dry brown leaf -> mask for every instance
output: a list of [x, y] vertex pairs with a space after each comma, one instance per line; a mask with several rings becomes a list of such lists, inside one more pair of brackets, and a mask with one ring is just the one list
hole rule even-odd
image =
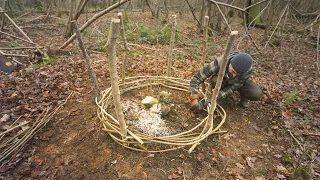
[[10, 115], [9, 114], [5, 114], [1, 119], [0, 121], [3, 122], [5, 122], [10, 119]]
[[238, 163], [236, 163], [236, 166], [241, 169], [245, 169], [245, 168], [242, 164]]
[[265, 177], [263, 176], [257, 176], [256, 175], [255, 180], [265, 180]]
[[250, 168], [254, 168], [254, 165], [252, 161], [251, 157], [246, 157], [246, 159], [247, 163]]
[[290, 174], [288, 170], [283, 166], [281, 165], [277, 165], [276, 170], [276, 172], [282, 173], [288, 175]]

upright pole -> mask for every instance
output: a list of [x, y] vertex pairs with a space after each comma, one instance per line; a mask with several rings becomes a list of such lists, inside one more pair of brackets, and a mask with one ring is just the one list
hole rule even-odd
[[[190, 153], [193, 151], [200, 141], [204, 140], [206, 138], [211, 134], [213, 127], [213, 115], [216, 108], [217, 103], [216, 102], [218, 95], [218, 91], [219, 93], [222, 84], [223, 78], [225, 74], [225, 71], [227, 67], [227, 60], [231, 51], [231, 48], [235, 39], [235, 38], [238, 34], [238, 31], [232, 31], [229, 37], [229, 38], [226, 49], [224, 53], [223, 58], [221, 63], [217, 80], [215, 87], [212, 93], [212, 100], [210, 108], [208, 113], [208, 117], [204, 128], [200, 135], [199, 136], [199, 140], [193, 144], [191, 148], [187, 151]], [[220, 126], [219, 126], [214, 129], [216, 130], [220, 128]], [[220, 123], [221, 125], [224, 123]]]
[[204, 21], [204, 30], [203, 35], [202, 50], [202, 61], [201, 59], [202, 66], [204, 66], [206, 57], [207, 57], [207, 40], [208, 28], [209, 16], [205, 16]]
[[126, 122], [125, 124], [123, 109], [120, 101], [119, 79], [117, 74], [116, 59], [116, 49], [115, 49], [117, 37], [118, 37], [118, 33], [120, 26], [120, 19], [112, 19], [111, 22], [111, 34], [110, 43], [108, 46], [109, 66], [110, 70], [110, 74], [112, 90], [114, 104], [116, 111], [117, 119], [119, 122], [121, 134], [123, 139], [125, 139], [127, 135]]
[[172, 15], [173, 20], [172, 25], [172, 29], [170, 41], [170, 45], [168, 59], [167, 75], [169, 78], [171, 75], [172, 61], [173, 49], [175, 40], [176, 24], [176, 15]]
[[101, 96], [100, 91], [96, 77], [94, 72], [93, 69], [90, 57], [88, 55], [82, 39], [79, 29], [75, 21], [71, 21], [72, 24], [78, 40], [79, 42], [79, 46], [88, 65], [88, 67], [90, 74], [92, 80], [95, 86], [96, 92], [96, 96], [98, 101], [100, 101]]
[[125, 81], [126, 71], [127, 55], [129, 51], [130, 51], [127, 43], [127, 38], [126, 40], [124, 25], [122, 12], [119, 12], [118, 15], [119, 20], [120, 18], [121, 29], [120, 27], [121, 35], [122, 39], [125, 50], [124, 55], [122, 66], [122, 82], [124, 82]]
[[126, 40], [124, 25], [122, 12], [120, 12], [118, 13], [118, 17], [120, 20], [121, 27], [120, 30], [121, 36], [124, 46], [125, 50], [128, 51], [129, 51], [129, 48], [127, 42], [127, 38]]
[[[209, 16], [205, 16], [204, 21], [203, 29], [204, 27], [203, 35], [202, 50], [202, 58], [201, 62], [203, 68], [205, 64], [205, 60], [207, 57], [207, 40], [208, 28]], [[205, 85], [203, 82], [201, 85], [201, 89], [204, 93], [205, 91]]]
[[[3, 3], [2, 8], [3, 12], [1, 14], [1, 24], [0, 31], [3, 31], [5, 22], [5, 15], [4, 14], [6, 9], [7, 1], [8, 0], [4, 0]], [[1, 34], [0, 36], [1, 38]]]

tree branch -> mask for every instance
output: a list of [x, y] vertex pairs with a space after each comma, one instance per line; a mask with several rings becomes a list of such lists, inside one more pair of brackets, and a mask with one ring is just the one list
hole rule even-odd
[[[79, 30], [81, 31], [79, 32], [81, 32], [89, 26], [97, 19], [107, 13], [123, 4], [131, 0], [122, 0], [118, 2], [107, 8], [96, 14], [91, 18], [84, 24], [82, 26]], [[64, 49], [66, 47], [72, 42], [73, 42], [76, 37], [76, 36], [74, 33], [60, 48], [60, 49]]]
[[243, 12], [246, 10], [232, 5], [220, 2], [218, 2], [214, 0], [207, 0], [213, 3], [218, 4], [220, 5], [229, 7]]

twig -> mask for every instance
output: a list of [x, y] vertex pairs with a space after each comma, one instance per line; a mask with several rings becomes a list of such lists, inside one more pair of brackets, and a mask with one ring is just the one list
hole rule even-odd
[[25, 125], [29, 123], [30, 122], [27, 122], [20, 124], [5, 131], [1, 133], [0, 132], [0, 136], [4, 135], [10, 132], [15, 129]]
[[307, 132], [302, 133], [305, 135], [316, 136], [320, 136], [320, 134]]
[[319, 21], [320, 21], [319, 16], [320, 18], [320, 13], [311, 24], [307, 26], [302, 30], [299, 31], [301, 31], [305, 30], [311, 27], [316, 23]]
[[214, 3], [217, 7], [226, 24], [230, 31], [231, 33], [232, 31], [232, 30], [228, 23], [228, 22], [225, 16], [221, 10], [217, 2], [214, 1]]
[[256, 21], [263, 13], [265, 11], [272, 1], [273, 0], [269, 0], [268, 4], [265, 6], [263, 10], [261, 10], [259, 14], [249, 23], [248, 27], [250, 27], [252, 23]]
[[[0, 50], [0, 54], [4, 56], [12, 56], [12, 54], [7, 54]], [[21, 65], [22, 65], [22, 63], [14, 59], [12, 59], [12, 60]], [[24, 56], [20, 55], [19, 56], [21, 57], [25, 56], [29, 57], [26, 55], [22, 55]]]
[[14, 25], [25, 38], [31, 43], [33, 43], [33, 42], [23, 31], [9, 16], [5, 13], [4, 12], [4, 16]]
[[36, 49], [36, 47], [12, 47], [8, 48], [4, 47], [0, 47], [0, 50], [14, 50], [27, 49]]
[[[20, 116], [11, 124], [9, 128], [11, 128], [22, 116], [23, 115]], [[4, 136], [1, 136], [0, 138], [0, 142], [1, 141]]]
[[[17, 57], [30, 57], [28, 55], [16, 54], [8, 54], [6, 53], [2, 55], [6, 56]], [[16, 62], [20, 64], [23, 64], [19, 62], [19, 61], [13, 60]]]
[[35, 43], [29, 41], [16, 36], [2, 31], [0, 31], [0, 33], [14, 38], [18, 39], [31, 44], [35, 45]]
[[252, 7], [253, 7], [262, 3], [268, 0], [263, 0], [261, 1], [260, 1], [245, 8], [244, 7], [244, 11], [245, 11], [251, 8]]
[[320, 68], [319, 53], [319, 45], [320, 31], [320, 26], [319, 24], [317, 39], [317, 60], [316, 64], [318, 69], [318, 73], [320, 74]]
[[159, 51], [160, 50], [156, 49], [144, 46], [136, 44], [131, 43], [127, 43], [129, 44], [127, 45], [136, 46], [147, 49], [155, 51]]
[[220, 2], [218, 2], [214, 0], [209, 0], [210, 2], [221, 5], [229, 7], [234, 9], [239, 10], [243, 12], [245, 12], [245, 9], [240, 8], [232, 5]]
[[221, 175], [222, 175], [226, 168], [229, 162], [228, 160], [226, 163], [226, 164], [223, 169], [216, 178], [216, 180], [218, 180]]
[[[24, 135], [17, 141], [12, 144], [3, 151], [0, 154], [0, 163], [9, 157], [13, 157], [15, 153], [19, 152], [30, 139], [40, 130], [50, 121], [57, 112], [57, 111], [61, 109], [62, 107], [73, 94], [73, 91], [66, 99], [63, 103], [58, 106], [55, 110], [50, 113], [49, 114], [49, 110], [52, 109], [49, 107], [44, 111], [42, 113], [36, 120], [32, 127], [27, 130], [26, 131]], [[8, 159], [7, 163], [9, 161]], [[6, 163], [5, 161], [4, 165]]]
[[187, 2], [188, 6], [190, 9], [192, 13], [193, 17], [196, 21], [198, 25], [198, 27], [201, 27], [201, 25], [198, 19], [197, 19], [193, 9], [192, 8], [192, 7], [188, 0], [184, 0]]
[[277, 28], [286, 10], [288, 6], [288, 4], [284, 9], [278, 22], [272, 33], [269, 38], [264, 47], [265, 48], [266, 48], [273, 35]]
[[34, 9], [30, 9], [32, 10], [28, 12], [23, 14], [20, 16], [15, 18], [15, 20], [19, 19], [25, 16], [26, 16], [34, 11]]
[[288, 131], [293, 138], [297, 143], [302, 151], [304, 151], [304, 149], [301, 144], [295, 137], [291, 132], [289, 129]]
[[[244, 23], [245, 30], [250, 39], [259, 53], [261, 56], [262, 54], [259, 48], [252, 37], [250, 33], [246, 24]], [[244, 12], [243, 15], [244, 22], [246, 22], [246, 16]]]

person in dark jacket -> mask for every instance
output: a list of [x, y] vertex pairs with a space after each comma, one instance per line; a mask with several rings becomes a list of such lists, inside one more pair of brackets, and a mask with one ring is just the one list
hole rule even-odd
[[[221, 88], [218, 94], [218, 98], [224, 98], [229, 95], [236, 91], [240, 92], [241, 99], [239, 105], [245, 108], [249, 106], [249, 100], [254, 101], [259, 100], [262, 94], [261, 90], [250, 78], [252, 71], [252, 58], [249, 54], [245, 53], [237, 52], [232, 52], [227, 60], [227, 66], [223, 80]], [[216, 82], [220, 67], [220, 63], [222, 62], [222, 57], [219, 57], [195, 73], [192, 77], [190, 81], [190, 90], [191, 94], [190, 98], [191, 104], [191, 111], [196, 112], [203, 109], [204, 105], [199, 99], [199, 90], [200, 84], [204, 82], [205, 80], [210, 79], [210, 82], [213, 88], [215, 87], [215, 82]], [[206, 102], [211, 102], [211, 98], [210, 96]]]

